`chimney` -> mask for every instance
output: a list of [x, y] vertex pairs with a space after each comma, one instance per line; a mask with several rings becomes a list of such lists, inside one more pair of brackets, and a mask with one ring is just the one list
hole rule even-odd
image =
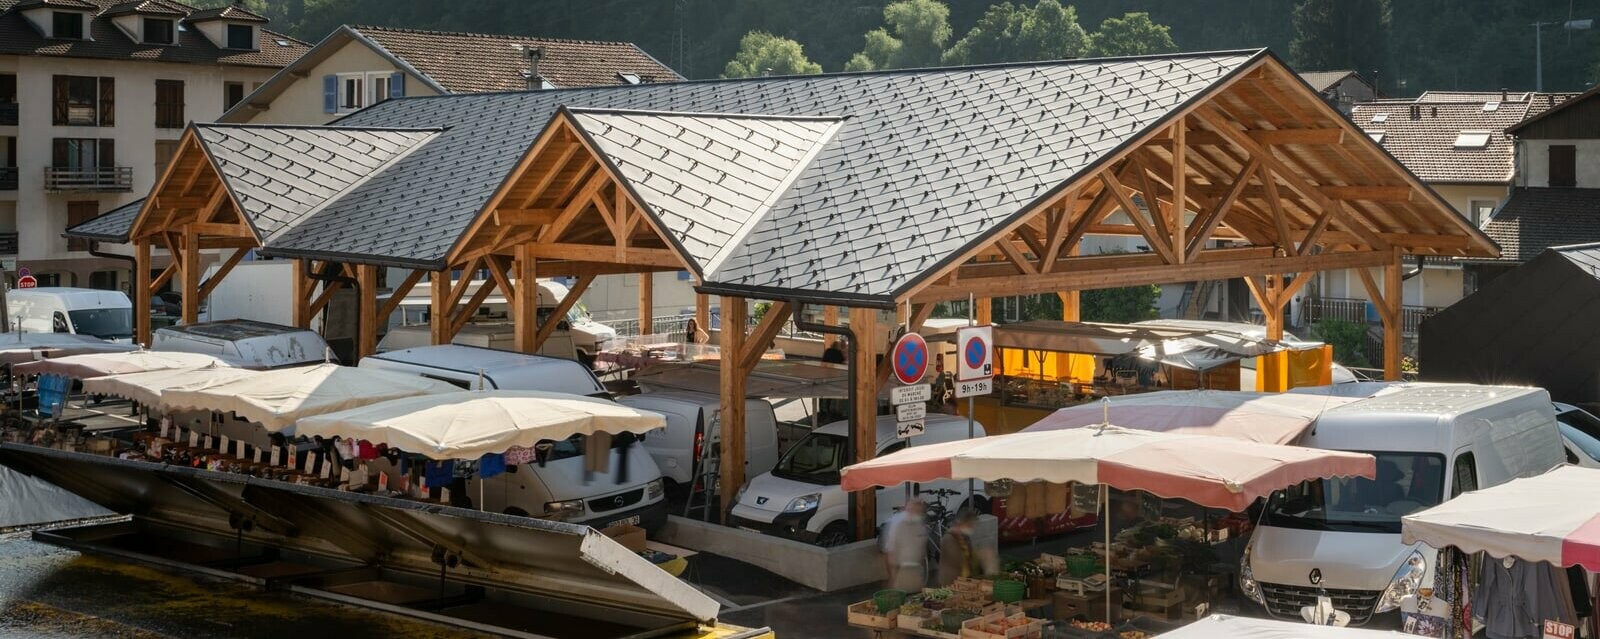
[[539, 73], [539, 65], [544, 53], [544, 49], [525, 45], [521, 47], [528, 61], [529, 66], [525, 77], [527, 89], [532, 90], [540, 89], [542, 86], [542, 79]]
[[1501, 102], [1506, 102], [1508, 99], [1508, 89], [1502, 86], [1501, 93]]
[[1421, 116], [1420, 113], [1420, 106], [1413, 103], [1410, 107], [1410, 119], [1415, 120], [1419, 120]]

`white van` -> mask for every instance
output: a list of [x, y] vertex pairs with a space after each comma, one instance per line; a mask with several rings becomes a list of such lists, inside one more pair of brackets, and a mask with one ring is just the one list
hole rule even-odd
[[[799, 440], [779, 459], [772, 471], [753, 478], [736, 498], [731, 512], [733, 525], [826, 546], [843, 544], [854, 537], [848, 523], [848, 499], [840, 484], [840, 472], [849, 458], [848, 437], [849, 421], [838, 421], [818, 428]], [[924, 433], [914, 438], [912, 445], [926, 445], [968, 439], [968, 422], [965, 417], [941, 414], [928, 414]], [[877, 457], [905, 449], [907, 441], [897, 436], [895, 415], [877, 417]], [[904, 487], [878, 488], [876, 502], [878, 522], [885, 522], [905, 501]], [[945, 503], [952, 511], [966, 504], [970, 498], [965, 480], [944, 480], [919, 484], [921, 490], [947, 489], [958, 492]], [[975, 438], [986, 434], [981, 424], [975, 424]]]
[[[515, 350], [515, 326], [507, 323], [481, 324], [468, 323], [450, 340], [453, 344], [503, 350]], [[424, 325], [391, 327], [375, 348], [378, 353], [432, 345], [432, 326]], [[569, 331], [556, 329], [542, 344], [538, 354], [561, 359], [577, 359], [577, 353]]]
[[165, 327], [153, 332], [151, 350], [200, 353], [221, 357], [246, 368], [271, 369], [337, 361], [321, 336], [311, 330], [243, 319], [221, 321]]
[[5, 328], [8, 332], [20, 324], [24, 332], [49, 332], [87, 335], [119, 343], [131, 343], [134, 331], [132, 305], [128, 297], [120, 291], [64, 287], [45, 287], [13, 290], [6, 292], [6, 309], [11, 326]]
[[[618, 524], [638, 525], [653, 533], [666, 523], [667, 508], [661, 471], [644, 446], [636, 440], [627, 446], [613, 445], [607, 473], [586, 473], [583, 437], [576, 437], [555, 443], [544, 463], [528, 463], [481, 482], [482, 509], [512, 515], [553, 519], [602, 527]], [[488, 389], [549, 391], [601, 397], [609, 396], [590, 370], [576, 361], [459, 345], [437, 345], [393, 351], [362, 358], [359, 367], [406, 372], [454, 383], [465, 388], [477, 388], [479, 378]], [[467, 480], [466, 497], [478, 501], [481, 481], [475, 476]]]
[[[566, 328], [556, 332], [568, 337], [583, 361], [592, 362], [596, 353], [610, 348], [617, 335], [614, 329], [594, 321], [579, 300], [566, 313]], [[418, 285], [403, 299], [397, 312], [390, 315], [390, 332], [400, 327], [426, 326], [431, 306], [431, 293], [429, 287]], [[505, 324], [510, 320], [508, 300], [498, 291], [485, 298], [470, 323]], [[542, 325], [554, 310], [557, 304], [570, 293], [568, 288], [555, 280], [538, 280], [538, 320]], [[463, 297], [471, 298], [478, 288], [487, 284], [482, 280], [476, 280], [469, 283]], [[405, 345], [396, 344], [393, 348], [405, 348]]]
[[[618, 398], [619, 402], [633, 408], [659, 413], [666, 417], [667, 426], [647, 434], [644, 445], [660, 467], [672, 491], [679, 487], [689, 487], [699, 471], [698, 461], [705, 446], [717, 446], [721, 442], [717, 416], [721, 408], [719, 395], [688, 391], [652, 392]], [[754, 476], [768, 472], [775, 466], [778, 456], [777, 420], [771, 402], [758, 398], [746, 399], [746, 476]]]
[[[1320, 592], [1327, 592], [1336, 608], [1351, 615], [1351, 625], [1362, 625], [1416, 601], [1420, 587], [1431, 587], [1437, 552], [1421, 544], [1408, 546], [1401, 543], [1401, 518], [1464, 492], [1546, 472], [1566, 460], [1554, 409], [1547, 393], [1541, 389], [1453, 384], [1399, 385], [1372, 398], [1326, 410], [1300, 444], [1318, 448], [1372, 453], [1377, 459], [1377, 479], [1347, 478], [1313, 481], [1273, 494], [1241, 559], [1240, 589], [1275, 618], [1301, 620], [1301, 607], [1315, 604]], [[1441, 601], [1433, 600], [1430, 609], [1445, 610]]]

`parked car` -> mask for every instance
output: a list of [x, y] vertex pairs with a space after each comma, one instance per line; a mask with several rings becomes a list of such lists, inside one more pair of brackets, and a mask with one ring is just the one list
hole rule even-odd
[[[465, 488], [468, 499], [480, 500], [483, 509], [510, 515], [562, 520], [601, 527], [623, 523], [639, 525], [652, 533], [665, 524], [667, 513], [662, 472], [642, 443], [628, 437], [619, 437], [610, 449], [609, 473], [586, 473], [586, 438], [578, 436], [554, 443], [545, 462], [508, 466], [506, 472], [486, 480], [470, 477]], [[363, 358], [358, 366], [404, 372], [446, 381], [468, 389], [481, 388], [508, 390], [530, 390], [610, 397], [589, 369], [577, 361], [460, 345], [437, 345], [392, 351]]]
[[[1315, 604], [1320, 593], [1333, 593], [1333, 606], [1350, 615], [1352, 625], [1365, 625], [1376, 617], [1389, 615], [1432, 583], [1432, 570], [1437, 564], [1437, 551], [1422, 544], [1401, 543], [1401, 518], [1465, 492], [1543, 473], [1566, 461], [1556, 413], [1547, 393], [1541, 389], [1453, 384], [1402, 384], [1362, 401], [1326, 410], [1301, 444], [1313, 447], [1371, 453], [1377, 457], [1377, 479], [1341, 478], [1307, 482], [1271, 496], [1260, 523], [1242, 555], [1239, 580], [1242, 593], [1276, 618], [1300, 619], [1300, 608]], [[1435, 609], [1444, 609], [1444, 602], [1434, 599], [1427, 603]]]
[[291, 367], [337, 360], [322, 337], [312, 330], [250, 320], [236, 319], [165, 327], [152, 334], [152, 350], [200, 353], [217, 356], [231, 361], [242, 367], [264, 369]]
[[[688, 391], [666, 392], [651, 392], [619, 398], [620, 403], [638, 409], [659, 413], [666, 417], [667, 423], [665, 427], [647, 434], [644, 445], [660, 467], [671, 492], [689, 488], [700, 471], [698, 463], [706, 446], [720, 446], [719, 412], [721, 408], [719, 395]], [[771, 402], [758, 398], [746, 399], [745, 439], [746, 443], [745, 465], [747, 476], [755, 476], [770, 471], [777, 462], [778, 454], [777, 420]]]
[[1568, 463], [1574, 465], [1593, 468], [1600, 468], [1600, 419], [1584, 410], [1573, 405], [1556, 402], [1554, 406], [1562, 435]]
[[65, 287], [45, 287], [39, 288], [10, 290], [6, 294], [6, 309], [12, 326], [6, 327], [8, 331], [19, 325], [25, 332], [50, 332], [88, 335], [119, 343], [131, 343], [134, 331], [131, 300], [123, 293], [118, 291]]
[[[732, 521], [736, 526], [826, 546], [842, 544], [854, 539], [848, 524], [848, 499], [840, 484], [840, 473], [849, 458], [848, 421], [837, 421], [818, 428], [801, 439], [782, 455], [771, 471], [754, 477], [737, 495], [731, 510]], [[912, 445], [933, 444], [968, 439], [968, 422], [965, 417], [930, 413], [925, 421], [925, 432], [913, 440]], [[877, 457], [905, 449], [908, 441], [897, 436], [895, 415], [877, 417]], [[949, 503], [952, 508], [970, 505], [982, 511], [981, 494], [969, 494], [966, 480], [944, 480], [920, 484], [922, 490], [945, 489], [958, 491]], [[906, 501], [903, 487], [877, 489], [877, 521], [885, 521]], [[986, 435], [982, 424], [974, 425], [976, 438]]]
[[[502, 350], [515, 350], [515, 328], [513, 324], [505, 323], [478, 324], [468, 323], [451, 340], [452, 344]], [[380, 353], [432, 345], [432, 327], [424, 324], [390, 328], [377, 345], [376, 351]], [[578, 359], [570, 331], [558, 328], [552, 332], [542, 344], [538, 354], [554, 358]]]

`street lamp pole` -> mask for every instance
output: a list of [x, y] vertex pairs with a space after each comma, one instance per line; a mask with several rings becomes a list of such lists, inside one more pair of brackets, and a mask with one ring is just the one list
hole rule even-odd
[[1544, 22], [1536, 22], [1531, 25], [1535, 29], [1536, 41], [1536, 92], [1543, 92], [1542, 75], [1542, 27], [1560, 25], [1568, 31], [1585, 30], [1592, 28], [1593, 24], [1593, 19], [1582, 19], [1580, 20], [1570, 20], [1563, 22], [1556, 21]]

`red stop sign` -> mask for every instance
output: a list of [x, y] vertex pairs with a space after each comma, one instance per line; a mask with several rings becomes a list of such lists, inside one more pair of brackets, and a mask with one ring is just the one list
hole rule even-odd
[[37, 287], [37, 281], [35, 277], [31, 275], [26, 275], [19, 278], [17, 285], [19, 289], [28, 289]]

